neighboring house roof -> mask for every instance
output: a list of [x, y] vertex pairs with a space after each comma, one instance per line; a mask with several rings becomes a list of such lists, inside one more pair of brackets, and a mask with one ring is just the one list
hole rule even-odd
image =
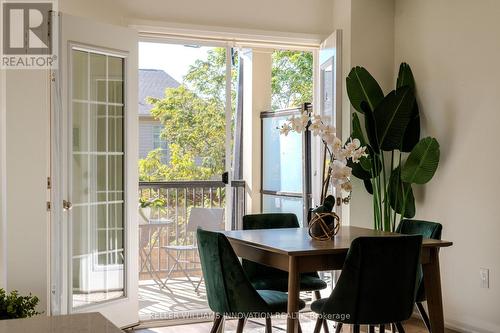
[[146, 98], [149, 97], [160, 98], [164, 97], [166, 88], [176, 88], [180, 86], [180, 83], [178, 82], [163, 70], [149, 69], [139, 69], [139, 115], [146, 115], [150, 116], [150, 112], [152, 105], [146, 103]]

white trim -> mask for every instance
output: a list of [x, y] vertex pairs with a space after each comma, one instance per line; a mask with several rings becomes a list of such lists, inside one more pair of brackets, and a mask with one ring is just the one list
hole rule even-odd
[[225, 194], [226, 198], [225, 211], [225, 230], [231, 230], [232, 226], [232, 221], [231, 214], [233, 203], [232, 189], [230, 185], [231, 183], [231, 175], [233, 174], [231, 169], [232, 165], [232, 95], [232, 59], [231, 48], [228, 44], [225, 49], [226, 51], [226, 71], [225, 75], [226, 81], [225, 97], [226, 101], [225, 106], [225, 171], [228, 172], [228, 183], [226, 186]]
[[180, 24], [154, 21], [135, 20], [130, 26], [138, 31], [141, 40], [149, 40], [168, 39], [180, 41], [189, 41], [211, 42], [225, 42], [235, 47], [249, 47], [278, 48], [300, 50], [311, 50], [318, 49], [323, 36], [312, 34], [304, 34], [274, 31], [243, 29], [238, 29], [223, 27]]
[[0, 288], [7, 288], [7, 220], [6, 207], [7, 209], [6, 200], [6, 148], [6, 96], [6, 70], [0, 70]]
[[474, 318], [469, 317], [465, 317], [458, 320], [449, 319], [445, 320], [445, 327], [463, 333], [489, 333], [500, 332], [500, 326], [494, 323], [488, 322]]

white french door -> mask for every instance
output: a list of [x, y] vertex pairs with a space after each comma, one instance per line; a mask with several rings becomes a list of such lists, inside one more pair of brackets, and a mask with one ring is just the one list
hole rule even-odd
[[97, 23], [63, 14], [59, 20], [60, 45], [59, 68], [54, 86], [53, 159], [54, 193], [53, 198], [56, 207], [60, 202], [63, 209], [53, 209], [52, 288], [52, 312], [56, 314], [99, 311], [119, 327], [131, 325], [138, 322], [137, 277], [138, 268], [137, 221], [136, 211], [138, 178], [137, 173], [137, 34], [134, 30]]
[[[332, 126], [336, 127], [336, 135], [340, 138], [344, 140], [342, 133], [342, 80], [341, 47], [342, 37], [341, 30], [336, 30], [321, 43], [317, 59], [316, 74], [316, 92], [315, 105], [319, 105], [319, 111], [321, 115], [329, 118]], [[313, 170], [321, 170], [323, 153], [323, 145], [318, 137], [313, 146]], [[319, 195], [322, 181], [321, 175], [316, 172], [313, 183], [313, 195]], [[342, 215], [342, 206], [335, 206], [336, 213]], [[314, 197], [314, 202], [319, 202], [319, 197]], [[330, 191], [336, 191], [333, 187]]]

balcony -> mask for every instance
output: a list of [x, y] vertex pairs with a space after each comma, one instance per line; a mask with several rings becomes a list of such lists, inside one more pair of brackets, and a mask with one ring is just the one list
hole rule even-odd
[[[220, 181], [169, 181], [165, 182], [139, 182], [139, 193], [142, 203], [139, 208], [139, 312], [141, 320], [180, 318], [207, 311], [206, 297], [198, 255], [196, 249], [191, 249], [180, 251], [172, 249], [177, 246], [188, 246], [195, 243], [194, 233], [187, 228], [190, 211], [193, 207], [214, 208], [226, 208], [226, 184]], [[238, 224], [244, 210], [243, 182], [234, 181], [231, 190], [234, 204], [230, 215], [231, 221], [230, 226]]]

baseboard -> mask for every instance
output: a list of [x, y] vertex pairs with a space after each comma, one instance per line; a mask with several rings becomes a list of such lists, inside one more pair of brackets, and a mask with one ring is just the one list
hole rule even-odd
[[480, 321], [476, 319], [464, 317], [459, 320], [452, 319], [448, 317], [445, 321], [445, 325], [446, 327], [461, 333], [495, 333], [500, 332], [500, 326], [490, 323], [484, 321]]
[[[445, 327], [460, 333], [496, 333], [500, 332], [500, 326], [475, 319], [468, 317], [464, 317], [459, 320], [454, 319], [447, 316], [445, 322]], [[421, 320], [421, 316], [416, 309], [411, 317]]]

